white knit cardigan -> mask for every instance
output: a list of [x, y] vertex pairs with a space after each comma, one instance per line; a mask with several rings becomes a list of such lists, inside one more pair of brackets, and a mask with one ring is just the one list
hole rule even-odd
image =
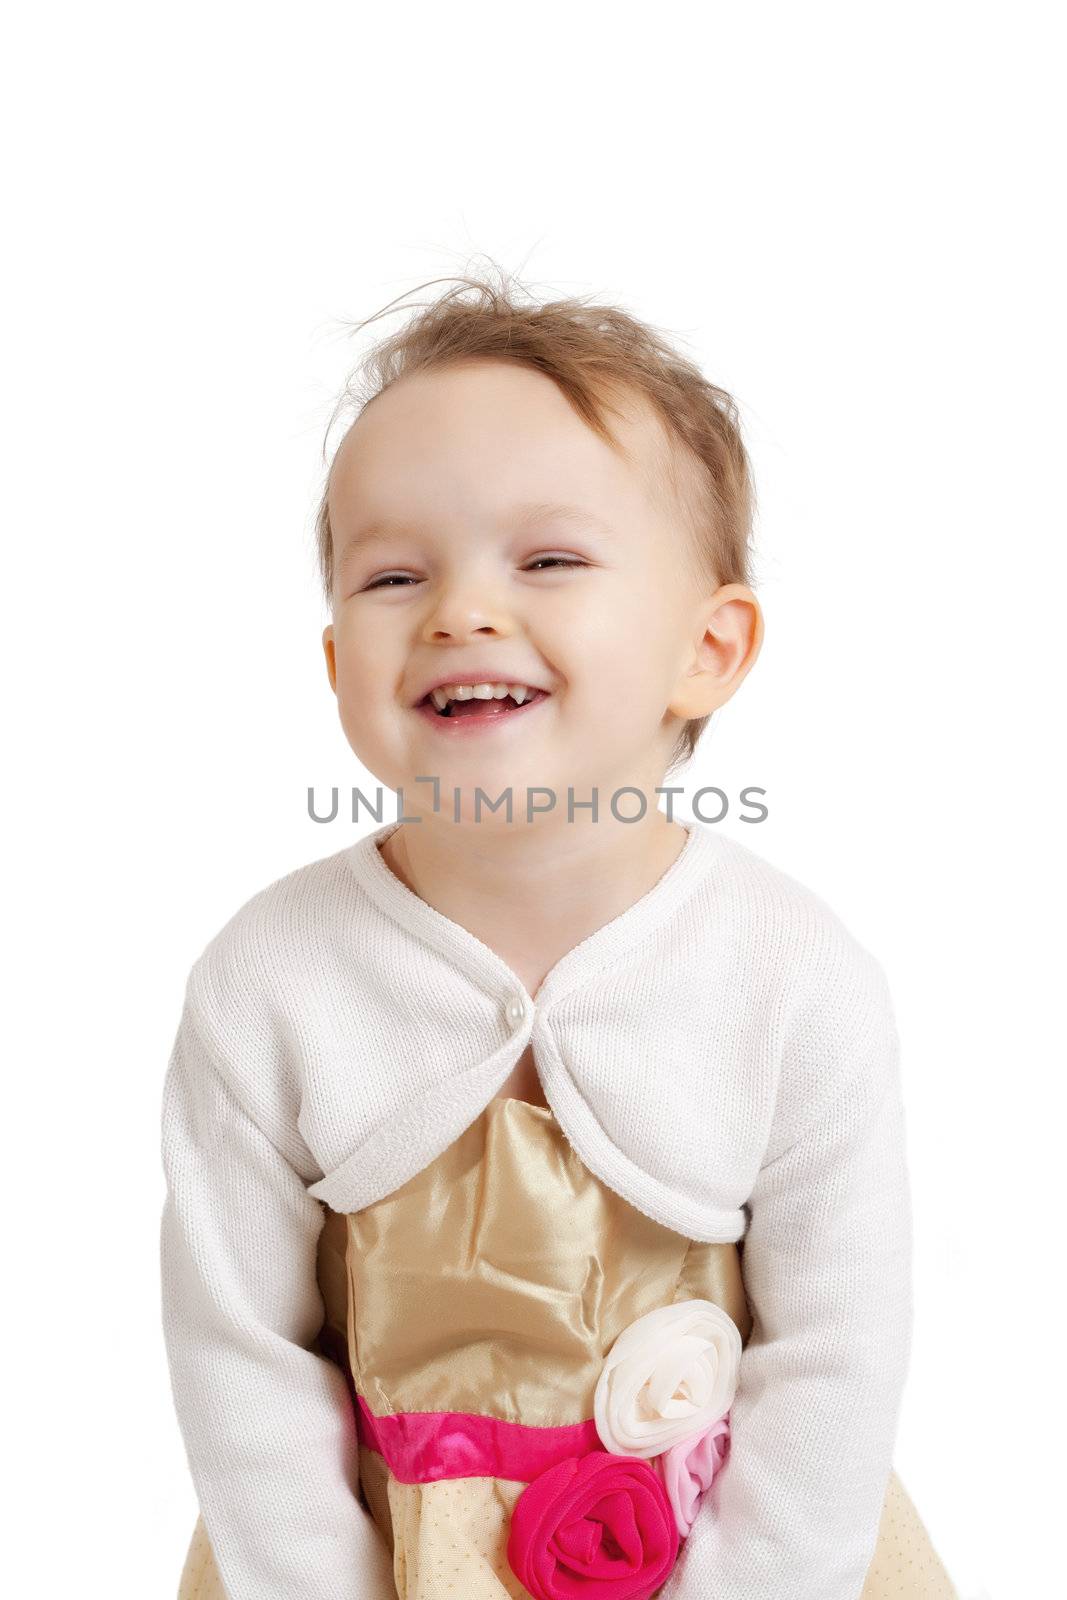
[[894, 1021], [882, 970], [820, 899], [748, 849], [700, 823], [652, 890], [561, 957], [533, 998], [496, 952], [408, 889], [377, 851], [395, 822], [270, 884], [239, 909], [193, 964], [163, 1092], [162, 1155], [167, 1187], [161, 1234], [163, 1323], [174, 1401], [199, 1504], [229, 1600], [382, 1600], [394, 1592], [386, 1543], [359, 1501], [356, 1426], [341, 1370], [309, 1349], [324, 1316], [314, 1266], [324, 1207], [350, 1213], [394, 1191], [453, 1142], [500, 1089], [530, 1039], [545, 1094], [565, 1134], [590, 1171], [644, 1214], [696, 1241], [744, 1241], [743, 1274], [755, 1321], [733, 1407], [731, 1461], [699, 1508], [662, 1600], [858, 1600], [876, 1543], [911, 1335], [910, 1218]]

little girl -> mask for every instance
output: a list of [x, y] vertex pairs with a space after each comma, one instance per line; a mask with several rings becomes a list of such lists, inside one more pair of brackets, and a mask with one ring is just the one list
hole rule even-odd
[[942, 1600], [954, 1591], [891, 1467], [910, 1333], [910, 1232], [895, 1028], [882, 970], [817, 897], [706, 822], [675, 819], [673, 773], [756, 660], [763, 623], [749, 580], [752, 483], [734, 404], [656, 333], [617, 309], [569, 300], [535, 306], [509, 289], [467, 278], [375, 348], [368, 391], [330, 466], [318, 521], [322, 581], [333, 617], [322, 638], [343, 729], [360, 762], [400, 796], [400, 818], [269, 885], [240, 908], [193, 965], [163, 1096], [162, 1311], [175, 1403], [201, 1511], [181, 1582], [181, 1600], [649, 1600]]

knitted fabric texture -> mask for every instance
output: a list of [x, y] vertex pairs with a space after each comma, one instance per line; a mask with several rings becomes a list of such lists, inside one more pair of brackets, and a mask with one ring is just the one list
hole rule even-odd
[[910, 1222], [896, 1032], [883, 970], [817, 896], [737, 842], [695, 823], [677, 860], [642, 898], [565, 954], [532, 997], [496, 952], [406, 888], [376, 848], [397, 825], [388, 824], [338, 852], [299, 868], [251, 897], [193, 963], [162, 1095], [162, 1156], [167, 1188], [161, 1231], [163, 1325], [175, 1407], [198, 1500], [229, 1600], [380, 1600], [393, 1589], [388, 1549], [358, 1497], [357, 1437], [350, 1399], [338, 1367], [310, 1349], [324, 1316], [314, 1268], [324, 1208], [351, 1213], [394, 1191], [456, 1139], [501, 1088], [528, 1042], [557, 1121], [586, 1167], [643, 1213], [693, 1240], [743, 1241], [743, 1270], [754, 1323], [731, 1416], [731, 1460], [698, 1511], [661, 1600], [859, 1600], [877, 1540], [911, 1339]]

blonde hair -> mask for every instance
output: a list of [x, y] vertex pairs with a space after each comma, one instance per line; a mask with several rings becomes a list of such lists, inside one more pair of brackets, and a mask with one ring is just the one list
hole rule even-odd
[[[635, 394], [645, 401], [659, 422], [662, 442], [648, 486], [654, 500], [681, 524], [695, 573], [715, 584], [749, 583], [755, 497], [750, 461], [742, 439], [737, 406], [730, 393], [712, 383], [657, 330], [616, 307], [574, 297], [537, 303], [522, 284], [501, 269], [499, 284], [472, 274], [428, 283], [452, 282], [458, 286], [425, 304], [403, 326], [371, 348], [348, 379], [327, 428], [327, 436], [347, 403], [359, 414], [381, 391], [408, 374], [480, 358], [514, 361], [544, 374], [555, 383], [582, 421], [614, 450], [622, 450], [603, 417], [606, 409], [619, 415], [609, 396]], [[321, 581], [328, 605], [332, 601], [334, 549], [328, 502], [331, 464], [316, 515], [315, 532]], [[711, 716], [686, 721], [673, 750], [670, 771], [690, 758]], [[394, 301], [352, 329], [359, 332], [398, 303]]]

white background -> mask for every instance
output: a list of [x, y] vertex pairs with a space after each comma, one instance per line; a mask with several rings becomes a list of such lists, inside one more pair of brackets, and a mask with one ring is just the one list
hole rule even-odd
[[666, 329], [740, 402], [759, 487], [759, 585], [768, 621], [765, 654], [682, 781], [768, 788], [768, 822], [723, 825], [822, 894], [887, 968], [902, 1032], [917, 1235], [917, 1323], [896, 1462], [966, 1600], [1051, 1595], [1062, 1580], [1060, 1251], [1063, 915], [1061, 821], [1064, 370], [1061, 73], [1049, 5], [658, 5], [629, 20], [615, 6], [403, 6], [23, 7], [4, 64], [4, 610], [8, 946], [6, 1160], [11, 1593], [171, 1599], [197, 1509], [171, 1404], [158, 1314], [159, 1096], [188, 968], [218, 927], [259, 887], [354, 836], [308, 820], [306, 787], [372, 783], [347, 750], [325, 672], [311, 530], [331, 404], [359, 353], [344, 325], [487, 254], [540, 294], [595, 293]]

